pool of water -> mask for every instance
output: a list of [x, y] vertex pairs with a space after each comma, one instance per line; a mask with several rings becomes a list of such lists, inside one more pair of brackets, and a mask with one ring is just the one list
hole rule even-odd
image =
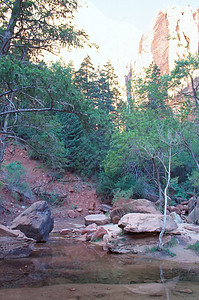
[[5, 260], [0, 260], [0, 299], [4, 300], [34, 300], [55, 299], [59, 300], [66, 299], [122, 299], [134, 299], [199, 299], [199, 264], [183, 264], [146, 258], [135, 255], [120, 255], [108, 253], [98, 246], [69, 239], [52, 236], [47, 244], [37, 244], [36, 249], [29, 258]]

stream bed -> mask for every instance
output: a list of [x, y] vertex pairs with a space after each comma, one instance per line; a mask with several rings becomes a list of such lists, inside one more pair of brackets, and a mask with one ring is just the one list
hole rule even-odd
[[111, 254], [104, 251], [101, 247], [71, 239], [57, 237], [52, 235], [46, 244], [37, 244], [35, 250], [30, 257], [21, 259], [0, 260], [0, 300], [38, 300], [87, 299], [112, 299], [116, 300], [137, 299], [187, 299], [199, 299], [199, 264], [186, 264], [169, 261], [162, 261], [130, 254]]

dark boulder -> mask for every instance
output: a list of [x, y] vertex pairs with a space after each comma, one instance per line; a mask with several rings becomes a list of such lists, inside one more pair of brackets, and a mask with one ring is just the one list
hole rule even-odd
[[35, 239], [38, 242], [43, 242], [47, 241], [50, 232], [52, 231], [54, 223], [54, 220], [51, 214], [51, 212], [47, 202], [45, 201], [38, 201], [33, 204], [21, 214], [12, 221], [11, 228], [14, 229], [18, 229], [24, 233], [27, 237]]

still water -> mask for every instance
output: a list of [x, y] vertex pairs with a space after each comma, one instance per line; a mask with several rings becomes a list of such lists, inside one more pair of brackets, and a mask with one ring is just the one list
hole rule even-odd
[[101, 247], [60, 237], [52, 236], [47, 244], [37, 244], [36, 249], [29, 258], [0, 261], [0, 300], [36, 300], [89, 299], [112, 299], [116, 300], [137, 299], [168, 299], [172, 300], [179, 299], [195, 299], [199, 300], [199, 264], [181, 264], [165, 261], [161, 261], [129, 254], [127, 255], [119, 255], [106, 253]]

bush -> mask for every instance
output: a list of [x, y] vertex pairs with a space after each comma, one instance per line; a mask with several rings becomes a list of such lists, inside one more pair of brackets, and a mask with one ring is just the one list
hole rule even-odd
[[24, 182], [23, 182], [26, 171], [24, 167], [21, 163], [20, 161], [14, 161], [5, 166], [6, 172], [5, 176], [5, 180], [8, 185], [8, 189], [12, 192], [13, 198], [17, 199], [18, 201], [18, 197], [16, 193], [17, 192], [20, 194], [25, 194], [29, 197], [33, 196], [32, 195], [32, 192], [30, 187], [28, 183]]

